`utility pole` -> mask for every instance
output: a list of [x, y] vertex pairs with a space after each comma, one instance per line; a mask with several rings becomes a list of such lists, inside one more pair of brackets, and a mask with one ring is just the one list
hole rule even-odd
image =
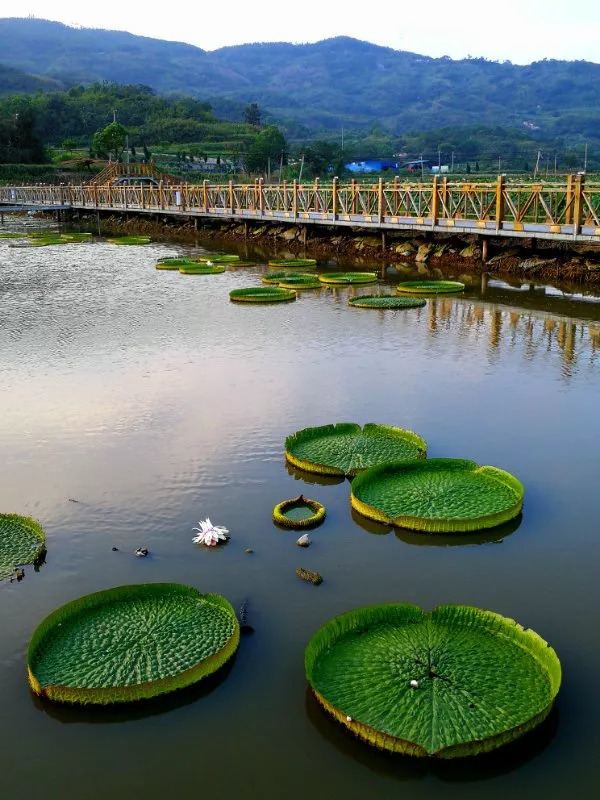
[[441, 150], [439, 146], [438, 147], [438, 173], [440, 172], [441, 168]]
[[501, 172], [501, 156], [499, 156], [498, 159], [498, 174], [502, 173]]
[[455, 153], [453, 149], [451, 152], [451, 173], [453, 173], [454, 169], [454, 159]]
[[547, 154], [546, 160], [546, 164], [545, 177], [548, 178], [549, 172], [549, 154]]
[[116, 118], [116, 110], [113, 110], [113, 123], [116, 123], [117, 119]]
[[584, 164], [583, 168], [584, 172], [587, 172], [588, 152], [588, 144], [586, 141], [585, 145], [584, 154]]
[[301, 163], [299, 172], [298, 181], [299, 182], [301, 181], [304, 163], [304, 158], [305, 158], [304, 154], [302, 154], [301, 159]]
[[424, 179], [424, 168], [423, 157], [423, 153], [420, 154], [421, 166], [421, 175], [423, 181]]
[[533, 175], [534, 181], [537, 176], [540, 161], [541, 157], [541, 151], [539, 150], [538, 149], [537, 154], [536, 162], [534, 170], [534, 177]]
[[555, 151], [554, 162], [554, 175], [556, 178], [557, 174], [557, 154]]
[[341, 149], [343, 153], [344, 147], [344, 128], [342, 124], [341, 133]]

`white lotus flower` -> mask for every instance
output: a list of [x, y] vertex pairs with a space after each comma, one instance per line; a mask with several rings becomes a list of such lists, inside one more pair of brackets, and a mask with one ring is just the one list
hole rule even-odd
[[229, 530], [222, 526], [214, 526], [208, 517], [206, 520], [197, 522], [200, 527], [191, 529], [197, 531], [197, 535], [193, 540], [194, 543], [203, 544], [207, 546], [215, 546], [221, 541], [225, 541], [229, 538], [228, 536]]

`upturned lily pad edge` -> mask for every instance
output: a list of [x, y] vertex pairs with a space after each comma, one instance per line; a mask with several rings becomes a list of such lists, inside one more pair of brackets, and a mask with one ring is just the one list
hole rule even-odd
[[[282, 501], [273, 508], [273, 521], [277, 524], [284, 527], [294, 529], [305, 529], [315, 527], [323, 521], [326, 515], [326, 511], [325, 506], [313, 499], [304, 497], [301, 493], [299, 496]], [[304, 519], [298, 520], [293, 520], [286, 516], [285, 512], [290, 508], [303, 503], [311, 509], [312, 515]]]
[[[363, 741], [380, 749], [403, 755], [449, 759], [475, 756], [492, 751], [519, 738], [539, 725], [550, 713], [561, 685], [562, 671], [560, 661], [554, 649], [535, 631], [525, 628], [513, 619], [488, 610], [470, 606], [450, 605], [438, 606], [426, 613], [418, 606], [408, 603], [385, 603], [358, 608], [338, 615], [322, 625], [312, 636], [305, 650], [305, 675], [315, 697], [322, 707], [338, 721]], [[431, 752], [414, 742], [387, 734], [355, 719], [349, 719], [346, 713], [329, 702], [313, 685], [313, 669], [321, 653], [330, 648], [339, 637], [362, 627], [372, 627], [379, 622], [390, 623], [396, 615], [403, 621], [412, 616], [414, 622], [419, 622], [425, 617], [433, 618], [450, 614], [455, 615], [457, 610], [476, 614], [498, 633], [498, 628], [502, 629], [506, 638], [526, 651], [538, 664], [545, 673], [550, 685], [551, 699], [547, 706], [538, 713], [516, 726], [484, 739], [475, 739], [450, 746]]]
[[363, 432], [367, 434], [375, 429], [384, 430], [408, 440], [417, 447], [419, 452], [418, 459], [425, 459], [427, 452], [427, 442], [415, 432], [398, 427], [375, 423], [368, 423], [361, 427], [358, 423], [348, 422], [341, 422], [321, 426], [307, 427], [288, 436], [285, 441], [285, 456], [288, 462], [299, 469], [316, 474], [353, 477], [361, 471], [353, 470], [347, 473], [337, 467], [316, 462], [309, 461], [296, 457], [291, 450], [295, 443], [301, 442], [309, 438], [313, 438], [329, 431], [347, 434]]
[[515, 518], [522, 510], [524, 498], [524, 486], [513, 474], [499, 468], [487, 465], [481, 466], [475, 462], [464, 459], [440, 459], [427, 459], [425, 468], [450, 462], [457, 464], [462, 464], [496, 479], [513, 489], [517, 499], [515, 503], [498, 512], [467, 519], [414, 517], [402, 515], [393, 517], [359, 499], [355, 493], [366, 482], [376, 480], [382, 471], [405, 465], [415, 465], [414, 460], [399, 461], [376, 465], [364, 471], [353, 480], [350, 499], [352, 508], [365, 517], [389, 525], [429, 533], [473, 532], [498, 526]]
[[[229, 601], [221, 595], [210, 593], [203, 594], [193, 587], [174, 583], [147, 583], [120, 586], [86, 595], [69, 602], [51, 612], [36, 628], [29, 644], [26, 658], [29, 685], [35, 694], [53, 701], [63, 703], [107, 705], [117, 703], [145, 700], [189, 686], [219, 670], [235, 653], [239, 645], [240, 627], [233, 607]], [[33, 663], [38, 649], [47, 634], [57, 625], [74, 613], [104, 605], [108, 601], [128, 600], [137, 595], [160, 594], [166, 590], [202, 599], [227, 611], [231, 615], [235, 629], [224, 647], [192, 667], [173, 676], [128, 686], [93, 688], [52, 685], [42, 686], [35, 676]]]

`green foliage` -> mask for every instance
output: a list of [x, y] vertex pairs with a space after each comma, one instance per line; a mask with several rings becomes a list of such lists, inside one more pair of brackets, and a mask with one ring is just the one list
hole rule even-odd
[[376, 273], [366, 272], [337, 272], [335, 273], [323, 273], [319, 275], [319, 279], [322, 283], [331, 284], [347, 285], [354, 284], [365, 284], [377, 282], [377, 277]]
[[43, 529], [37, 521], [29, 517], [13, 514], [0, 514], [0, 580], [10, 577], [16, 568], [25, 564], [33, 563], [39, 554], [44, 550], [45, 542], [45, 535]]
[[105, 704], [147, 698], [189, 685], [215, 671], [235, 652], [239, 639], [239, 626], [232, 607], [226, 599], [217, 595], [199, 593], [196, 589], [178, 584], [157, 584], [122, 586], [82, 597], [56, 610], [40, 623], [33, 635], [27, 653], [30, 682], [35, 692], [55, 701]]
[[35, 128], [36, 119], [33, 111], [27, 107], [8, 113], [2, 114], [0, 105], [0, 163], [43, 163], [46, 159], [44, 150]]
[[309, 498], [305, 498], [302, 494], [297, 497], [283, 501], [275, 506], [273, 510], [273, 519], [275, 523], [284, 527], [295, 529], [311, 528], [321, 524], [325, 517], [326, 513], [325, 507], [317, 501]]
[[128, 131], [124, 126], [117, 122], [113, 122], [94, 134], [92, 142], [92, 147], [97, 156], [104, 158], [109, 158], [115, 162], [120, 160], [125, 148]]
[[248, 152], [245, 158], [246, 168], [251, 172], [263, 172], [268, 169], [269, 163], [272, 169], [276, 169], [282, 162], [286, 163], [287, 144], [284, 136], [276, 126], [271, 125], [262, 129], [256, 138], [249, 147]]
[[394, 295], [362, 295], [348, 300], [350, 306], [362, 308], [385, 309], [406, 309], [426, 306], [426, 301], [422, 299], [401, 297]]
[[259, 127], [261, 123], [261, 112], [257, 103], [250, 103], [244, 111], [244, 122], [249, 125]]
[[509, 473], [494, 467], [478, 465], [469, 460], [440, 458], [420, 462], [400, 461], [378, 465], [364, 472], [353, 481], [351, 499], [353, 507], [362, 514], [378, 521], [403, 527], [430, 532], [474, 531], [499, 525], [517, 516], [522, 509], [524, 489], [521, 483]]
[[400, 293], [419, 294], [433, 294], [462, 292], [465, 288], [465, 284], [457, 281], [409, 281], [397, 284], [396, 291]]
[[532, 630], [526, 630], [513, 620], [485, 610], [466, 606], [441, 606], [427, 614], [412, 604], [396, 603], [355, 609], [330, 620], [313, 635], [305, 651], [305, 675], [322, 705], [340, 722], [367, 742], [380, 748], [413, 755], [449, 758], [474, 755], [491, 750], [517, 738], [538, 724], [549, 713], [561, 684], [561, 666], [554, 650]]
[[268, 303], [294, 301], [297, 296], [295, 291], [272, 286], [256, 287], [233, 290], [229, 293], [230, 300], [234, 302], [263, 303]]
[[285, 456], [294, 466], [307, 471], [331, 475], [345, 475], [352, 476], [375, 465], [400, 459], [421, 459], [426, 457], [427, 444], [422, 438], [413, 432], [396, 427], [371, 423], [365, 425], [362, 430], [358, 424], [345, 422], [317, 427], [303, 429], [287, 437], [285, 443]]
[[296, 575], [303, 580], [311, 583], [314, 585], [319, 585], [323, 582], [323, 578], [318, 572], [309, 570], [301, 567], [296, 569]]

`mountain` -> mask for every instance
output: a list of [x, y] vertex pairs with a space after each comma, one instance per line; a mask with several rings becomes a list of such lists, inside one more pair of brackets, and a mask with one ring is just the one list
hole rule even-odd
[[72, 84], [105, 81], [146, 84], [161, 93], [183, 93], [204, 99], [218, 97], [233, 104], [255, 102], [279, 119], [308, 127], [314, 132], [343, 126], [369, 128], [376, 125], [399, 134], [407, 130], [432, 130], [446, 126], [499, 125], [538, 130], [546, 137], [567, 136], [571, 142], [597, 135], [600, 119], [600, 63], [547, 60], [524, 66], [473, 59], [432, 58], [342, 37], [301, 45], [278, 43], [249, 44], [206, 51], [186, 44], [153, 39], [115, 31], [75, 28], [44, 20], [8, 18], [0, 20], [1, 58], [11, 66]]
[[11, 67], [5, 64], [0, 64], [0, 94], [15, 94], [20, 93], [27, 94], [41, 91], [46, 92], [59, 91], [65, 88], [65, 85], [60, 81], [51, 78], [28, 74], [22, 70]]

